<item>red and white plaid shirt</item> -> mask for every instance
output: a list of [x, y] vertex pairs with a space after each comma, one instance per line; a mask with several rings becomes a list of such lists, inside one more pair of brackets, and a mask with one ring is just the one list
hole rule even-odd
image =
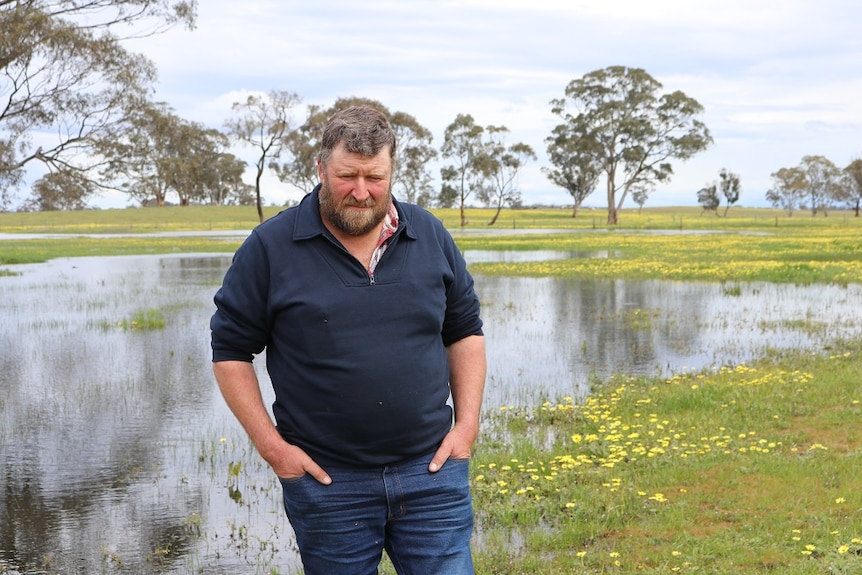
[[383, 225], [378, 239], [377, 246], [371, 257], [368, 270], [369, 274], [373, 275], [378, 262], [389, 245], [389, 241], [397, 229], [398, 225], [398, 215], [394, 203], [390, 203], [389, 211], [383, 221]]

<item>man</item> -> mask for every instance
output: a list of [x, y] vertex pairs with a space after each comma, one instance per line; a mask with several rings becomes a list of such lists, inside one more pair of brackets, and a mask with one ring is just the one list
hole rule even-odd
[[[214, 372], [224, 398], [262, 456], [281, 480], [286, 513], [294, 529], [306, 575], [375, 574], [384, 548], [400, 574], [460, 574], [473, 572], [469, 543], [473, 522], [467, 463], [477, 434], [485, 375], [485, 350], [478, 300], [461, 254], [439, 221], [421, 208], [393, 200], [391, 190], [396, 140], [385, 115], [369, 107], [352, 107], [333, 116], [325, 128], [318, 160], [320, 183], [302, 202], [258, 226], [238, 250], [215, 298], [217, 309], [211, 321]], [[265, 349], [268, 372], [275, 391], [274, 425], [263, 403], [252, 360]]]

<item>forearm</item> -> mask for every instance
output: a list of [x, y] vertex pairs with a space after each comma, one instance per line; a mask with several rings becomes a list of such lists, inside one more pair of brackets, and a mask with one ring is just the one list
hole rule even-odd
[[450, 345], [447, 350], [450, 367], [450, 385], [455, 415], [455, 425], [474, 433], [473, 440], [478, 434], [479, 424], [486, 374], [486, 362], [484, 336], [469, 336]]
[[272, 421], [263, 401], [257, 376], [251, 363], [242, 361], [222, 361], [213, 363], [213, 371], [220, 390], [228, 407], [240, 423], [263, 458], [272, 464], [272, 458], [278, 446], [283, 440]]
[[323, 484], [329, 484], [331, 480], [327, 473], [321, 468], [299, 447], [289, 444], [283, 439], [272, 421], [263, 401], [258, 380], [252, 364], [248, 362], [238, 361], [213, 362], [213, 371], [222, 394], [229, 408], [248, 434], [259, 453], [279, 477], [289, 478], [308, 473]]

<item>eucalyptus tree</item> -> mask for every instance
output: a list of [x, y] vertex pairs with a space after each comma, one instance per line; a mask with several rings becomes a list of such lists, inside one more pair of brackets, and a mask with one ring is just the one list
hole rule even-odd
[[153, 35], [177, 24], [194, 27], [197, 0], [0, 0], [0, 112], [0, 210], [9, 205], [8, 191], [21, 184], [29, 164], [42, 164], [50, 171], [77, 170], [83, 175], [94, 163], [89, 154], [92, 138], [104, 132], [119, 116], [130, 100], [142, 98], [150, 93], [156, 70], [150, 61], [138, 54], [131, 53], [122, 45], [125, 40]]
[[722, 169], [719, 173], [719, 182], [706, 186], [697, 192], [698, 203], [702, 206], [703, 211], [712, 211], [717, 215], [723, 197], [726, 202], [724, 214], [726, 216], [731, 206], [739, 200], [741, 191], [740, 176], [726, 169]]
[[339, 98], [329, 109], [314, 104], [309, 106], [305, 122], [285, 137], [286, 158], [282, 163], [272, 162], [271, 167], [282, 181], [303, 190], [309, 191], [318, 183], [317, 160], [322, 135], [327, 121], [336, 113], [352, 106], [367, 106], [377, 109], [387, 116], [396, 137], [396, 154], [392, 177], [393, 192], [400, 198], [410, 202], [427, 203], [431, 188], [430, 183], [432, 179], [426, 165], [437, 156], [437, 152], [432, 146], [433, 136], [430, 130], [420, 124], [414, 116], [402, 111], [392, 112], [379, 101], [356, 96]]
[[246, 162], [225, 151], [229, 144], [229, 137], [216, 129], [208, 129], [197, 123], [181, 121], [175, 128], [168, 153], [159, 159], [158, 167], [172, 190], [176, 193], [181, 207], [194, 203], [225, 203], [243, 197], [247, 186], [242, 180], [242, 176], [247, 166]]
[[726, 216], [731, 206], [739, 201], [741, 192], [741, 185], [740, 176], [726, 169], [722, 169], [719, 174], [719, 187], [726, 202], [724, 214]]
[[229, 134], [240, 143], [253, 147], [257, 153], [255, 164], [255, 193], [257, 210], [260, 222], [265, 221], [262, 207], [261, 180], [268, 165], [279, 158], [288, 137], [295, 129], [292, 111], [301, 101], [297, 94], [286, 91], [274, 90], [266, 95], [249, 95], [245, 101], [235, 102], [232, 107], [236, 116], [226, 121], [225, 126]]
[[[168, 104], [142, 101], [128, 110], [122, 122], [113, 126], [105, 135], [94, 139], [94, 151], [98, 153], [102, 163], [99, 185], [104, 188], [112, 188], [128, 193], [130, 198], [144, 205], [164, 206], [170, 194], [175, 194], [180, 205], [209, 201], [214, 196], [236, 192], [241, 184], [241, 174], [246, 164], [225, 151], [230, 142], [226, 134], [179, 117]], [[227, 188], [217, 192], [211, 188], [220, 186]]]
[[859, 217], [862, 206], [862, 157], [854, 160], [843, 170], [844, 194], [844, 201], [847, 206], [854, 210], [855, 217]]
[[517, 186], [517, 178], [522, 168], [531, 161], [536, 161], [536, 154], [528, 144], [519, 142], [507, 146], [505, 140], [510, 130], [504, 126], [488, 126], [485, 130], [486, 138], [483, 144], [483, 151], [484, 171], [487, 175], [488, 184], [479, 188], [480, 198], [488, 204], [496, 207], [495, 213], [488, 225], [494, 225], [498, 218], [504, 205], [518, 208], [521, 204], [521, 193]]
[[229, 152], [222, 151], [216, 153], [207, 160], [207, 169], [203, 171], [199, 200], [212, 205], [254, 205], [256, 200], [255, 187], [243, 182], [243, 175], [247, 167], [247, 163]]
[[142, 205], [153, 204], [157, 206], [165, 205], [171, 187], [163, 167], [165, 158], [170, 158], [175, 152], [172, 142], [181, 120], [166, 103], [141, 100], [135, 105], [130, 105], [121, 123], [115, 124], [104, 134], [95, 139], [95, 149], [101, 160], [99, 183], [102, 187], [113, 188], [126, 193], [133, 200]]
[[81, 210], [86, 208], [87, 199], [93, 194], [95, 186], [92, 181], [85, 177], [78, 170], [61, 170], [47, 173], [33, 183], [30, 198], [24, 203], [23, 210], [28, 211]]
[[794, 211], [800, 207], [804, 199], [808, 185], [805, 171], [799, 167], [792, 167], [788, 168], [782, 168], [771, 174], [773, 185], [771, 189], [766, 192], [766, 198], [774, 207], [778, 207], [786, 211], [788, 216], [792, 216]]
[[808, 206], [812, 213], [812, 217], [817, 214], [818, 209], [822, 209], [824, 216], [828, 216], [829, 205], [840, 195], [840, 179], [841, 171], [833, 162], [823, 156], [815, 155], [805, 155], [799, 167], [805, 172], [807, 181], [806, 192]]
[[668, 181], [673, 173], [671, 159], [685, 160], [708, 147], [712, 140], [708, 128], [697, 118], [704, 110], [697, 101], [680, 91], [658, 94], [663, 85], [642, 69], [613, 66], [592, 72], [570, 82], [565, 90], [565, 98], [551, 100], [552, 112], [564, 121], [558, 135], [575, 139], [574, 149], [579, 153], [593, 156], [606, 180], [608, 224], [618, 224], [619, 213], [629, 192], [645, 185]]
[[713, 183], [697, 191], [697, 200], [702, 209], [701, 215], [705, 212], [712, 212], [716, 215], [718, 215], [718, 208], [721, 202], [718, 192], [717, 184]]
[[437, 150], [433, 147], [433, 135], [431, 131], [422, 125], [411, 115], [404, 112], [393, 112], [389, 119], [395, 133], [397, 147], [393, 178], [393, 188], [405, 201], [425, 206], [430, 205], [433, 195], [432, 177], [428, 169], [428, 164], [436, 158], [438, 154]]
[[447, 126], [444, 132], [444, 140], [441, 150], [441, 157], [452, 162], [441, 168], [442, 191], [454, 190], [460, 210], [460, 224], [463, 228], [468, 222], [465, 213], [466, 200], [474, 191], [478, 197], [483, 193], [482, 188], [486, 185], [487, 171], [487, 164], [483, 155], [483, 138], [484, 128], [476, 124], [474, 118], [468, 114], [458, 114], [453, 122]]
[[632, 200], [638, 205], [638, 213], [641, 213], [641, 210], [651, 194], [654, 190], [653, 186], [645, 184], [634, 187], [631, 191]]
[[554, 128], [551, 135], [546, 140], [548, 157], [553, 168], [543, 167], [542, 171], [551, 182], [564, 189], [572, 196], [573, 202], [572, 218], [576, 218], [583, 201], [595, 191], [601, 173], [602, 165], [597, 154], [589, 153], [589, 139], [576, 137], [571, 132], [571, 127], [567, 124], [560, 124]]

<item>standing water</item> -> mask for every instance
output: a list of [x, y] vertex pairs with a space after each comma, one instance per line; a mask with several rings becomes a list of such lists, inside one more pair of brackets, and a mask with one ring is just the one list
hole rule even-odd
[[[0, 573], [288, 573], [299, 568], [292, 533], [282, 511], [279, 484], [262, 463], [222, 401], [211, 375], [208, 322], [213, 310], [212, 297], [231, 259], [227, 255], [184, 255], [61, 259], [38, 265], [14, 266], [19, 275], [0, 278], [0, 465], [3, 489], [0, 495]], [[760, 356], [767, 348], [815, 349], [835, 338], [859, 336], [862, 326], [859, 286], [840, 287], [645, 281], [604, 281], [476, 276], [476, 286], [483, 304], [489, 366], [485, 406], [492, 411], [503, 405], [534, 405], [544, 398], [583, 397], [591, 379], [621, 373], [661, 375], [741, 363]], [[527, 254], [466, 252], [468, 263], [496, 258], [574, 257], [556, 252]], [[260, 360], [256, 363], [268, 402], [272, 396]]]

